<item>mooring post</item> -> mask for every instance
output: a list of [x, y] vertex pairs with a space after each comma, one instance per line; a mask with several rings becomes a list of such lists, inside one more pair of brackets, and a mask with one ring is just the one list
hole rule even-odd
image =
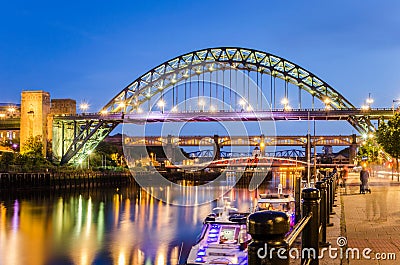
[[331, 244], [330, 243], [326, 241], [327, 233], [327, 212], [326, 205], [327, 207], [326, 198], [326, 183], [323, 181], [319, 181], [316, 183], [316, 187], [320, 192], [320, 198], [321, 196], [320, 204], [320, 214], [321, 234], [321, 238], [320, 245], [323, 246], [328, 246]]
[[252, 237], [252, 241], [248, 246], [248, 265], [262, 265], [266, 264], [283, 265], [289, 265], [290, 262], [288, 252], [288, 247], [284, 239], [290, 228], [290, 220], [285, 212], [271, 211], [260, 211], [252, 214], [248, 217], [247, 226], [247, 231]]
[[[302, 190], [303, 206], [303, 217], [311, 215], [311, 218], [303, 230], [302, 234], [302, 265], [306, 261], [311, 258], [312, 260], [310, 264], [313, 265], [318, 265], [319, 263], [318, 259], [319, 251], [319, 231], [320, 217], [319, 213], [320, 193], [318, 189], [314, 188], [307, 188]], [[307, 251], [303, 251], [303, 250], [307, 249]]]

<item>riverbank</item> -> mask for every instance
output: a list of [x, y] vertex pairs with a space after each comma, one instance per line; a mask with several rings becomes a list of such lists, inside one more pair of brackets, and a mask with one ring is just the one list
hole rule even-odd
[[16, 173], [10, 172], [0, 173], [0, 190], [24, 190], [46, 188], [64, 189], [68, 188], [87, 187], [112, 187], [133, 182], [133, 178], [130, 172], [119, 172], [107, 171], [101, 172], [95, 171], [85, 172], [80, 171], [76, 172], [38, 172]]

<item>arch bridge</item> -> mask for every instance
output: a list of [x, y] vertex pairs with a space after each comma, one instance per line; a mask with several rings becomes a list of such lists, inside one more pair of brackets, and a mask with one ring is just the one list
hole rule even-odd
[[[147, 122], [239, 120], [244, 121], [259, 120], [326, 119], [347, 120], [360, 134], [374, 130], [369, 113], [373, 114], [373, 110], [359, 110], [329, 84], [309, 71], [290, 61], [275, 55], [258, 50], [235, 47], [219, 47], [199, 50], [178, 56], [161, 64], [145, 73], [124, 88], [97, 113], [72, 116], [55, 116], [53, 124], [53, 157], [62, 164], [69, 163], [79, 164], [119, 123], [128, 122], [143, 124]], [[294, 98], [297, 103], [295, 107], [289, 102]], [[305, 103], [311, 104], [309, 108], [304, 108]], [[322, 111], [317, 109], [318, 104], [323, 107]]]

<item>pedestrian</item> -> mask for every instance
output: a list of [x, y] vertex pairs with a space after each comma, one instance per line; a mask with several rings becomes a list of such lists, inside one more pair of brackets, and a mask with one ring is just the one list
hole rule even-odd
[[342, 188], [343, 186], [346, 190], [346, 184], [348, 177], [348, 167], [345, 166], [342, 171], [341, 174], [342, 172]]
[[370, 175], [368, 171], [367, 171], [365, 167], [364, 166], [360, 172], [360, 179], [361, 183], [360, 186], [360, 193], [364, 193], [368, 191], [370, 194], [371, 192], [368, 186], [368, 183]]

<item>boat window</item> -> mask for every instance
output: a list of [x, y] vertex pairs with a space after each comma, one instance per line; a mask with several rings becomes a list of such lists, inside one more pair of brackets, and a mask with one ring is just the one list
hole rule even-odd
[[220, 244], [233, 244], [237, 243], [238, 234], [238, 230], [234, 227], [224, 227], [221, 229], [220, 236]]

